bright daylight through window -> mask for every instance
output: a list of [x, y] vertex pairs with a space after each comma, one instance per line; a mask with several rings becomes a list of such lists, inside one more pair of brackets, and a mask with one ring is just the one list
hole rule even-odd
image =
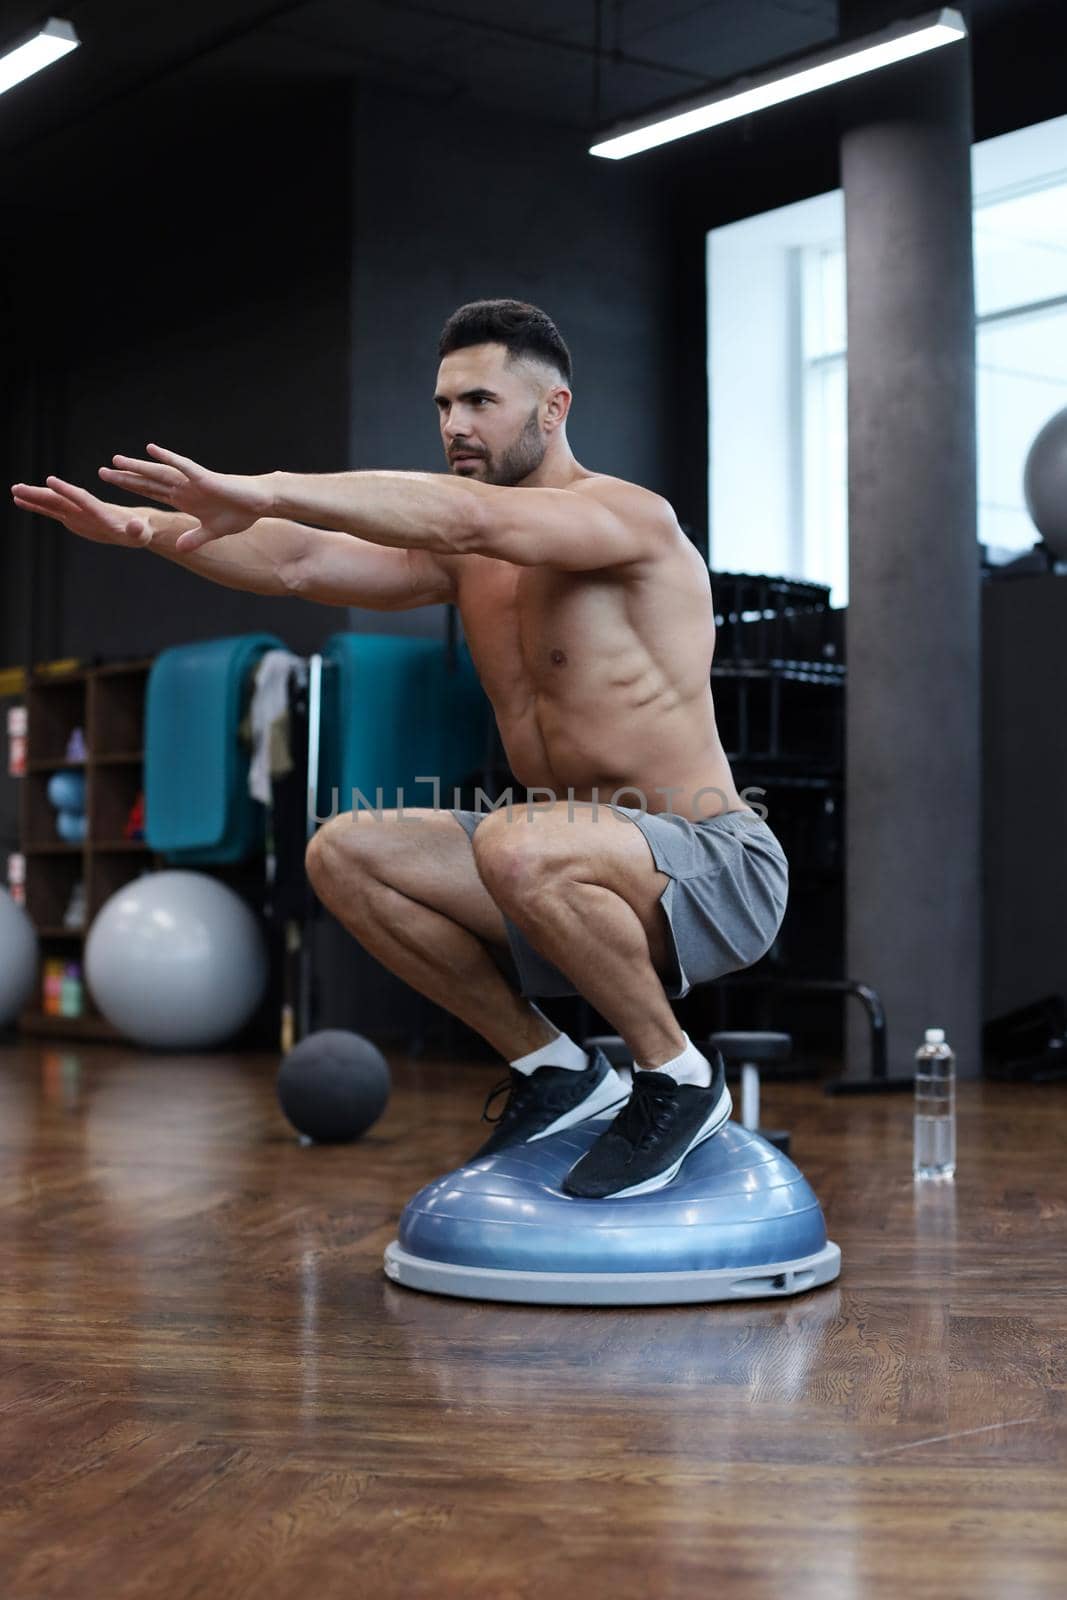
[[[710, 561], [717, 570], [764, 571], [830, 584], [835, 605], [847, 602], [847, 361], [843, 195], [837, 191], [712, 231], [708, 237], [708, 366], [710, 409]], [[1067, 116], [986, 141], [973, 149], [977, 346], [978, 531], [990, 559], [998, 564], [1030, 548], [1038, 536], [1024, 504], [1022, 482], [1025, 457], [1038, 430], [1067, 399]]]

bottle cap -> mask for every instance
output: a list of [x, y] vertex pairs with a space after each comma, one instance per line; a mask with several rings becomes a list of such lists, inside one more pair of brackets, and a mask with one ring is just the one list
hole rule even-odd
[[932, 1045], [939, 1045], [945, 1043], [945, 1031], [941, 1028], [927, 1028], [925, 1031], [925, 1043]]

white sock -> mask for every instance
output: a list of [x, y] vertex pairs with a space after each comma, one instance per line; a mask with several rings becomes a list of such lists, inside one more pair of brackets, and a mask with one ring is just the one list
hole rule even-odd
[[[543, 1065], [549, 1065], [577, 1071], [585, 1070], [589, 1065], [589, 1054], [573, 1041], [569, 1035], [557, 1031], [555, 1037], [546, 1044], [523, 1056], [510, 1062], [510, 1066], [521, 1073], [530, 1074]], [[551, 1027], [554, 1026], [535, 1005], [531, 1009]]]
[[652, 1069], [641, 1069], [666, 1073], [680, 1084], [691, 1084], [703, 1087], [710, 1086], [712, 1075], [711, 1065], [707, 1058], [691, 1042], [687, 1034], [683, 1033], [685, 1048], [677, 1057]]

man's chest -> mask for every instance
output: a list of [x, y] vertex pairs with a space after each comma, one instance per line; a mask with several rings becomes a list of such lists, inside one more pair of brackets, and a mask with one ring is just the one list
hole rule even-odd
[[519, 568], [506, 563], [486, 561], [464, 578], [460, 593], [460, 607], [466, 638], [486, 691], [496, 704], [548, 693], [567, 694], [602, 666], [625, 613], [618, 580], [599, 574], [566, 573], [544, 569]]

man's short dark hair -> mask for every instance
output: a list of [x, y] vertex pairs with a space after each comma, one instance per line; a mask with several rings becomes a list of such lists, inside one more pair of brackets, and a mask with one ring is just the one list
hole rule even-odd
[[457, 309], [446, 322], [439, 341], [439, 356], [443, 358], [454, 351], [486, 343], [503, 344], [513, 358], [530, 357], [555, 367], [569, 386], [572, 380], [572, 362], [568, 348], [551, 318], [536, 306], [511, 299], [494, 299], [471, 302]]

